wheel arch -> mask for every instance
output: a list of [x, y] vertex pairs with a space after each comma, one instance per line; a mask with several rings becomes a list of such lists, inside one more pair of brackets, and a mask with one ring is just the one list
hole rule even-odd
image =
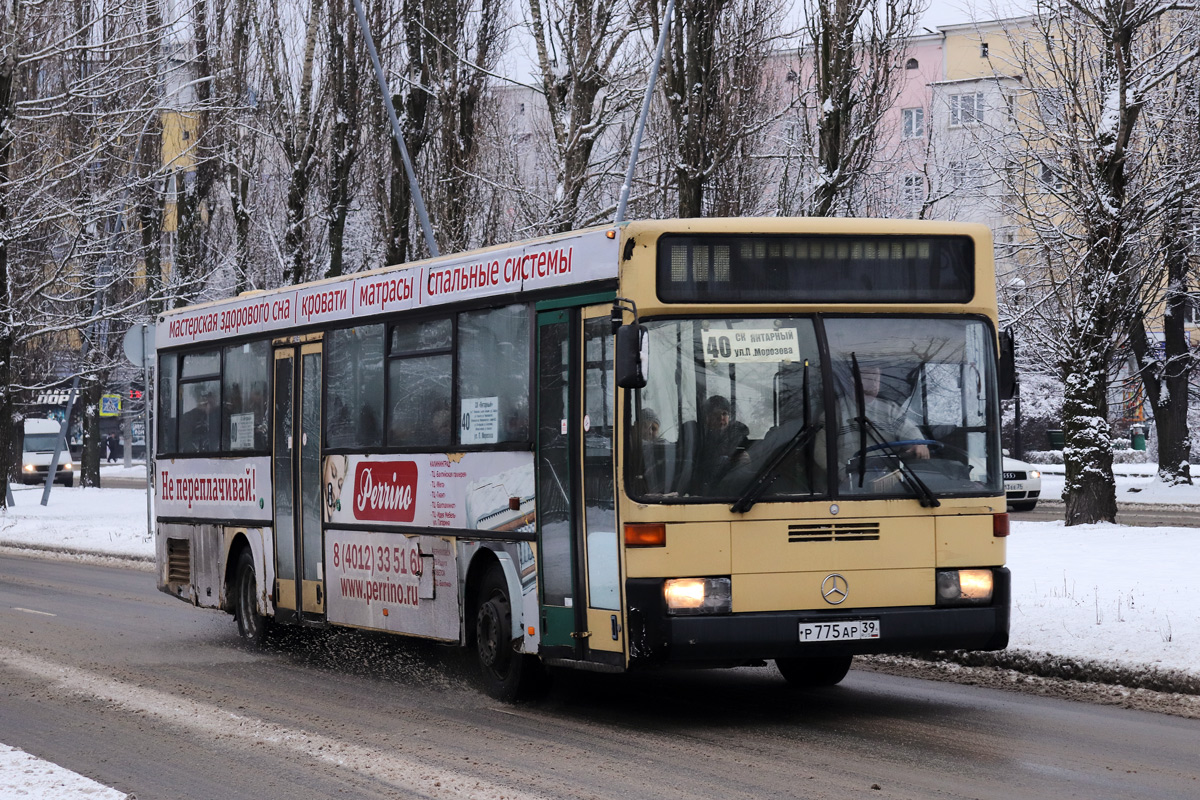
[[518, 572], [512, 558], [507, 552], [495, 550], [487, 547], [480, 547], [470, 562], [464, 582], [463, 626], [464, 632], [463, 642], [468, 646], [474, 647], [474, 611], [478, 603], [479, 586], [486, 572], [494, 565], [499, 565], [504, 575], [509, 594], [509, 601], [512, 620], [512, 639], [518, 639], [523, 637], [524, 626], [521, 585]]
[[249, 551], [258, 581], [256, 602], [258, 613], [264, 616], [273, 616], [273, 609], [270, 602], [270, 588], [274, 582], [268, 572], [265, 560], [265, 550], [262, 537], [250, 535], [257, 529], [243, 529], [239, 528], [226, 530], [228, 544], [226, 550], [222, 587], [221, 609], [232, 614], [235, 610], [235, 589], [240, 556], [243, 551]]

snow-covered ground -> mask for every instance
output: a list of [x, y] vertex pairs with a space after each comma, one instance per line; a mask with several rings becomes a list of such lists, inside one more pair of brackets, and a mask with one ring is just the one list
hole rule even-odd
[[13, 748], [0, 744], [0, 800], [15, 800], [19, 798], [67, 800], [122, 800], [128, 796], [124, 793], [107, 787], [81, 775]]
[[[1144, 528], [1108, 524], [1067, 527], [1061, 522], [1013, 521], [1007, 558], [1014, 580], [1010, 649], [1045, 653], [1137, 670], [1143, 668], [1171, 669], [1200, 676], [1200, 596], [1193, 589], [1200, 569], [1200, 528]], [[145, 491], [136, 489], [90, 489], [54, 487], [48, 506], [40, 506], [41, 488], [13, 486], [15, 506], [0, 516], [0, 544], [23, 544], [152, 559], [154, 544], [147, 532]], [[28, 789], [21, 775], [54, 781], [53, 797], [98, 797], [87, 784], [71, 785], [69, 773], [49, 773], [51, 766], [0, 746], [0, 798], [51, 796]], [[1119, 465], [1118, 501], [1172, 505], [1195, 505], [1200, 512], [1200, 487], [1166, 487], [1153, 481], [1153, 465]], [[1063, 480], [1060, 467], [1045, 466], [1042, 498], [1061, 499]], [[102, 475], [145, 475], [143, 466], [127, 470], [115, 465], [102, 467]]]

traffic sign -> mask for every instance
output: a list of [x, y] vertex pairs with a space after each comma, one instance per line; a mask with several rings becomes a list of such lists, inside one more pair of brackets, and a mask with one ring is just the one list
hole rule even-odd
[[105, 394], [101, 396], [100, 417], [120, 416], [122, 396], [117, 394]]
[[123, 341], [124, 351], [128, 359], [137, 366], [147, 366], [152, 358], [155, 350], [154, 343], [155, 325], [151, 323], [140, 323], [132, 325], [125, 335]]

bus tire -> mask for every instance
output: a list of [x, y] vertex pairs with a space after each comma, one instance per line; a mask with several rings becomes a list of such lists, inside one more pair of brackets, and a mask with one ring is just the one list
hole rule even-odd
[[517, 652], [512, 635], [512, 605], [503, 569], [497, 562], [487, 567], [478, 585], [474, 624], [474, 646], [483, 687], [488, 695], [503, 702], [516, 702], [533, 696], [542, 685], [544, 678], [542, 666], [536, 657]]
[[842, 681], [848, 672], [854, 656], [841, 656], [798, 658], [775, 658], [776, 666], [789, 684], [799, 688], [814, 688], [834, 686]]
[[239, 554], [234, 587], [234, 612], [239, 634], [246, 642], [256, 647], [260, 647], [264, 644], [269, 624], [268, 618], [259, 613], [257, 605], [257, 583], [252, 553], [249, 548], [243, 548]]

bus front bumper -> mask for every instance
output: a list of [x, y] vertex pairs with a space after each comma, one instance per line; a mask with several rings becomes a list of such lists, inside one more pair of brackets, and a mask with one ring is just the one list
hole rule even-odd
[[[728, 665], [775, 658], [891, 653], [936, 650], [998, 650], [1008, 646], [1011, 576], [1006, 568], [994, 568], [995, 584], [991, 606], [863, 608], [840, 610], [814, 610], [687, 616], [669, 616], [662, 598], [662, 579], [630, 579], [627, 583], [631, 663], [655, 663]], [[878, 620], [880, 638], [813, 642], [800, 642], [801, 624], [861, 620]]]

